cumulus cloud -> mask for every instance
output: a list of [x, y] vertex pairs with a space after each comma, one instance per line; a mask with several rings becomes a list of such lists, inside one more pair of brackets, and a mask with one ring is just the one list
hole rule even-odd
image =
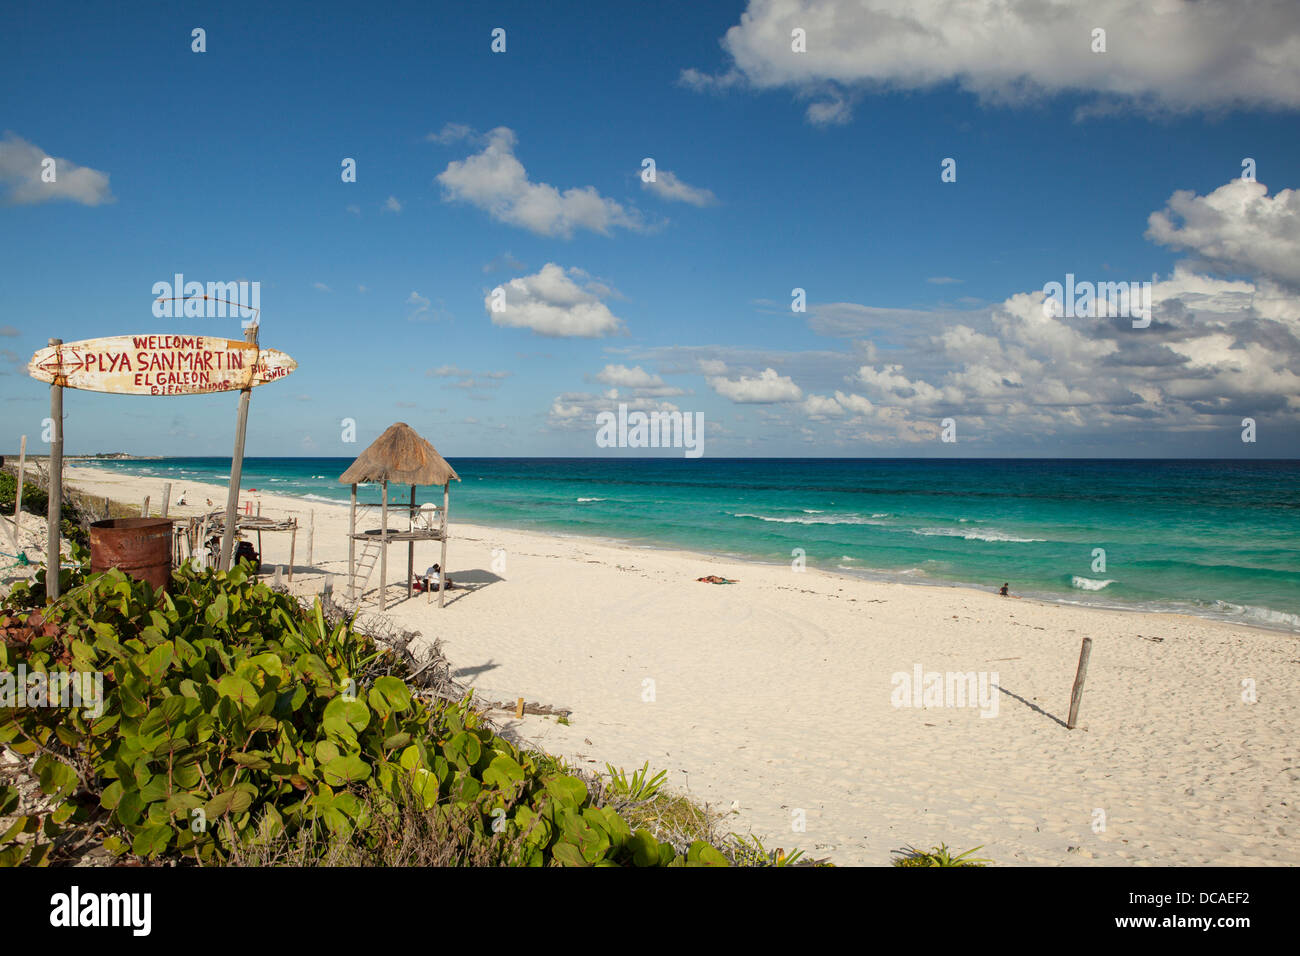
[[[808, 100], [807, 119], [818, 124], [846, 122], [855, 96], [872, 89], [923, 90], [950, 83], [992, 102], [1015, 103], [1069, 91], [1093, 95], [1093, 109], [1136, 107], [1146, 110], [1182, 111], [1234, 107], [1294, 108], [1300, 105], [1300, 25], [1292, 0], [1270, 0], [1241, 4], [1161, 0], [1094, 0], [1088, 4], [1048, 3], [1037, 0], [954, 2], [950, 0], [754, 0], [720, 41], [730, 60], [728, 68], [714, 76], [693, 67], [680, 74], [683, 85], [702, 90], [789, 88]], [[806, 30], [806, 53], [792, 51], [792, 30]], [[1093, 29], [1106, 29], [1106, 53], [1093, 52]]]
[[463, 160], [451, 162], [437, 178], [447, 200], [466, 202], [485, 210], [498, 221], [527, 229], [539, 235], [569, 238], [580, 228], [608, 236], [614, 228], [641, 229], [643, 224], [639, 213], [603, 196], [592, 186], [560, 190], [548, 184], [531, 182], [524, 167], [514, 154], [516, 135], [508, 127], [498, 127], [487, 134], [483, 150]]
[[604, 337], [624, 330], [622, 323], [601, 300], [611, 292], [602, 284], [588, 281], [580, 286], [579, 281], [587, 279], [586, 274], [577, 269], [566, 269], [554, 263], [547, 263], [537, 274], [512, 279], [501, 287], [504, 293], [504, 310], [494, 311], [495, 290], [484, 297], [485, 308], [494, 325], [530, 329], [539, 334], [554, 337]]
[[662, 199], [686, 203], [701, 207], [709, 206], [717, 204], [717, 199], [713, 192], [707, 189], [690, 186], [669, 170], [657, 170], [655, 180], [648, 182], [642, 180], [642, 187], [654, 193]]
[[1205, 197], [1189, 191], [1176, 191], [1164, 208], [1149, 215], [1146, 237], [1167, 246], [1193, 253], [1203, 268], [1235, 274], [1261, 276], [1294, 287], [1300, 287], [1300, 190], [1284, 189], [1269, 199], [1265, 184], [1238, 179], [1221, 186]]
[[613, 386], [636, 388], [657, 387], [665, 384], [660, 376], [651, 374], [639, 366], [630, 367], [623, 365], [610, 365], [605, 366], [601, 371], [594, 376], [596, 381]]
[[[1148, 236], [1193, 254], [1151, 285], [1151, 323], [1137, 328], [1130, 317], [1062, 318], [1045, 312], [1042, 288], [1014, 294], [987, 308], [962, 312], [888, 309], [847, 303], [809, 304], [807, 323], [820, 334], [851, 339], [855, 352], [772, 354], [801, 386], [817, 389], [798, 402], [785, 401], [763, 417], [771, 427], [834, 426], [824, 440], [845, 448], [862, 442], [888, 444], [936, 441], [943, 418], [956, 418], [964, 442], [1007, 444], [1022, 448], [1061, 438], [1108, 447], [1122, 434], [1142, 448], [1181, 435], [1235, 435], [1243, 417], [1268, 419], [1277, 454], [1292, 451], [1285, 443], [1300, 424], [1300, 294], [1296, 290], [1293, 255], [1300, 216], [1293, 194], [1284, 191], [1269, 199], [1262, 187], [1235, 181], [1203, 198], [1183, 192], [1152, 218]], [[758, 380], [742, 379], [735, 387], [758, 387]], [[835, 375], [842, 386], [825, 390]], [[751, 354], [742, 361], [757, 368]]]
[[719, 395], [739, 404], [768, 404], [799, 401], [803, 396], [802, 389], [789, 377], [780, 375], [770, 366], [757, 376], [751, 377], [742, 376], [734, 380], [719, 376], [709, 378], [708, 383]]
[[[567, 392], [555, 397], [547, 413], [547, 423], [551, 428], [565, 430], [592, 430], [594, 435], [596, 416], [603, 411], [616, 411], [620, 401], [627, 401], [615, 388], [601, 393]], [[648, 414], [680, 412], [680, 407], [668, 401], [637, 400], [634, 409]]]
[[390, 195], [382, 206], [383, 210], [396, 213], [400, 213], [403, 208], [403, 204], [395, 197]]
[[[92, 206], [115, 201], [109, 187], [109, 174], [76, 164], [64, 158], [51, 157], [50, 153], [8, 131], [0, 142], [0, 184], [4, 189], [4, 203], [17, 205], [34, 204], [57, 200], [66, 200]], [[44, 162], [48, 157], [54, 160], [53, 173], [56, 181], [43, 182]]]
[[802, 409], [809, 418], [818, 419], [838, 417], [844, 415], [844, 409], [836, 399], [831, 397], [810, 394], [803, 400]]
[[658, 397], [673, 396], [686, 394], [682, 388], [669, 385], [659, 376], [646, 371], [638, 365], [633, 367], [609, 364], [594, 376], [590, 376], [589, 380], [616, 387], [632, 389], [637, 397], [654, 396]]

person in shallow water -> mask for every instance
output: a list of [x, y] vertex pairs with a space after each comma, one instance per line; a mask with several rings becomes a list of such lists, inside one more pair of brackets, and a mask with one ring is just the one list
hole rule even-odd
[[1003, 597], [1009, 596], [1009, 582], [1003, 584], [998, 593]]

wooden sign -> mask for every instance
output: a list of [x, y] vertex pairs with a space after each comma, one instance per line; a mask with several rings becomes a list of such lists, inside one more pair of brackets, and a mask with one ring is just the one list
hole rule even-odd
[[44, 382], [77, 389], [120, 394], [155, 395], [185, 395], [240, 390], [265, 384], [288, 376], [298, 364], [285, 353], [248, 342], [207, 336], [149, 334], [108, 337], [54, 345], [37, 351], [28, 366], [29, 375]]

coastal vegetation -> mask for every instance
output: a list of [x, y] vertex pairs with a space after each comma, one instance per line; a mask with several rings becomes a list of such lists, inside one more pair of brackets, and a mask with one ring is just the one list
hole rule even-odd
[[990, 860], [972, 857], [970, 855], [983, 848], [978, 846], [954, 856], [946, 844], [942, 844], [927, 851], [911, 847], [896, 851], [892, 866], [905, 868], [922, 867], [983, 867], [989, 864]]
[[495, 732], [470, 699], [450, 700], [420, 690], [410, 655], [356, 631], [351, 618], [259, 583], [243, 563], [227, 573], [181, 568], [166, 593], [118, 572], [63, 571], [68, 588], [58, 602], [46, 608], [43, 570], [30, 584], [18, 583], [0, 607], [0, 672], [75, 671], [103, 674], [101, 700], [80, 700], [80, 706], [0, 706], [0, 742], [17, 760], [0, 780], [0, 864], [60, 864], [99, 847], [118, 857], [165, 863], [272, 864], [667, 866], [789, 864], [792, 860], [747, 838], [716, 839], [717, 816], [662, 788], [664, 776], [643, 768], [629, 776], [611, 768], [607, 779], [578, 773], [557, 758], [516, 745]]

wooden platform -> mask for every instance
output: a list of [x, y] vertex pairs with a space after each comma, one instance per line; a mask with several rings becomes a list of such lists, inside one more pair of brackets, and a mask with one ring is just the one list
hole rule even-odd
[[[386, 536], [387, 540], [391, 542], [440, 541], [449, 536], [439, 529], [418, 529], [410, 531], [389, 531]], [[385, 537], [380, 529], [375, 529], [350, 535], [350, 537], [356, 540], [368, 541], [381, 540]]]

